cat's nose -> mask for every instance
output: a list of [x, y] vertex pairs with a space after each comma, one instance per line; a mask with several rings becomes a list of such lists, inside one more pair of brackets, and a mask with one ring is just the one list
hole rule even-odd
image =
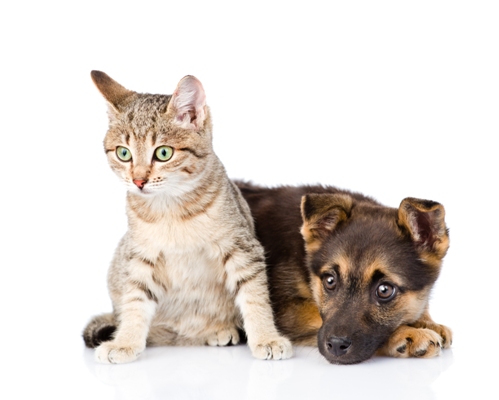
[[133, 183], [140, 189], [143, 189], [144, 185], [146, 184], [147, 180], [141, 179], [133, 179]]

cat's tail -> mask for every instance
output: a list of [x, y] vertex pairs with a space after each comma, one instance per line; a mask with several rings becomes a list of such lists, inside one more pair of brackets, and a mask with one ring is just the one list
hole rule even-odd
[[94, 348], [98, 346], [103, 342], [113, 339], [114, 332], [116, 331], [117, 324], [114, 317], [112, 313], [106, 313], [108, 314], [103, 314], [93, 317], [87, 325], [83, 332], [83, 338], [86, 346], [90, 348]]

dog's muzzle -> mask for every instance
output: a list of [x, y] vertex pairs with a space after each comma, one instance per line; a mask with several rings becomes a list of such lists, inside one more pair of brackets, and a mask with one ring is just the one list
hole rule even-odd
[[346, 354], [351, 347], [352, 343], [348, 338], [342, 337], [330, 336], [326, 342], [326, 347], [329, 352], [335, 356], [338, 357]]

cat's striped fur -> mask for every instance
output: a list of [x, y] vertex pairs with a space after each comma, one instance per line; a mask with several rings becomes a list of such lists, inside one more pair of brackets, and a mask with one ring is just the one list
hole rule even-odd
[[[84, 330], [83, 337], [88, 347], [96, 347], [96, 359], [102, 362], [121, 363], [134, 360], [147, 345], [225, 345], [239, 342], [238, 329], [243, 328], [254, 356], [263, 359], [289, 358], [293, 352], [289, 340], [281, 336], [276, 330], [269, 300], [263, 248], [256, 239], [250, 210], [239, 190], [228, 178], [224, 168], [212, 149], [212, 123], [202, 84], [190, 75], [181, 80], [173, 95], [140, 94], [126, 89], [102, 72], [92, 71], [92, 79], [108, 102], [110, 124], [104, 143], [110, 166], [127, 186], [127, 212], [129, 228], [119, 244], [109, 270], [108, 284], [114, 312], [94, 317]], [[163, 145], [174, 151], [169, 161], [161, 161], [156, 152]], [[119, 158], [132, 157], [125, 162]]]

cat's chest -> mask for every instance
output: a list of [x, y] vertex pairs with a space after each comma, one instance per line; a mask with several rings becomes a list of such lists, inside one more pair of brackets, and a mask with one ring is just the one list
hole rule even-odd
[[204, 214], [184, 221], [173, 217], [163, 217], [152, 223], [144, 221], [136, 221], [131, 226], [129, 234], [135, 248], [152, 259], [157, 257], [162, 254], [171, 259], [196, 259], [205, 258], [216, 259], [220, 257], [221, 250], [218, 245], [220, 232], [224, 228], [213, 225], [213, 219]]
[[203, 249], [193, 249], [189, 252], [177, 252], [163, 253], [157, 263], [153, 274], [156, 281], [161, 282], [168, 288], [167, 292], [170, 294], [180, 291], [185, 291], [186, 287], [191, 288], [203, 288], [203, 290], [212, 290], [209, 288], [224, 287], [226, 279], [226, 272], [220, 259], [213, 258]]
[[171, 330], [185, 336], [207, 336], [222, 323], [233, 323], [237, 315], [234, 298], [234, 293], [228, 289], [226, 284], [227, 276], [222, 263], [210, 259], [201, 251], [194, 251], [189, 254], [173, 254], [164, 258], [155, 268], [152, 281], [157, 289], [161, 286], [164, 290], [155, 290], [158, 295], [158, 309], [152, 325], [165, 325]]
[[169, 224], [164, 221], [159, 221], [153, 224], [136, 224], [133, 230], [128, 232], [129, 240], [128, 252], [150, 260], [153, 264], [152, 275], [152, 282], [159, 287], [167, 298], [176, 298], [178, 302], [183, 297], [182, 293], [189, 287], [191, 295], [197, 293], [195, 297], [206, 298], [225, 290], [227, 276], [225, 271], [221, 249], [214, 237], [200, 221], [187, 223], [181, 223]]

